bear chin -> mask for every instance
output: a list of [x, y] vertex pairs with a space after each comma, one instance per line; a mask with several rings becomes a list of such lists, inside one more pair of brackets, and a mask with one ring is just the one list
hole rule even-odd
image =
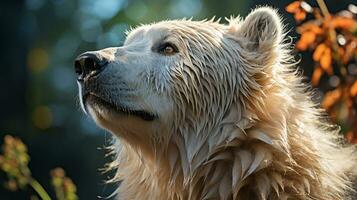
[[144, 110], [137, 110], [122, 106], [119, 106], [113, 103], [111, 103], [96, 95], [89, 93], [83, 97], [84, 104], [85, 104], [87, 108], [88, 106], [93, 107], [93, 110], [95, 110], [97, 114], [110, 116], [117, 117], [134, 116], [139, 118], [145, 121], [152, 121], [158, 118], [155, 114], [148, 112]]

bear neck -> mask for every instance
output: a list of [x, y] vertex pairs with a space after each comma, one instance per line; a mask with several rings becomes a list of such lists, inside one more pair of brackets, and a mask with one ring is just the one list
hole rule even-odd
[[[237, 112], [230, 113], [212, 127], [190, 129], [186, 127], [171, 135], [170, 143], [157, 148], [150, 157], [128, 144], [123, 144], [119, 159], [117, 179], [123, 180], [119, 192], [120, 199], [233, 199], [272, 199], [284, 196], [295, 199], [304, 199], [308, 198], [321, 199], [343, 199], [343, 194], [348, 186], [348, 182], [344, 174], [351, 165], [347, 158], [343, 158], [333, 155], [351, 155], [348, 149], [338, 149], [330, 144], [332, 137], [319, 127], [317, 113], [306, 114], [305, 110], [307, 105], [282, 108], [283, 105], [270, 104], [280, 107], [264, 107], [270, 111], [269, 116], [259, 116], [247, 113], [240, 117]], [[289, 112], [294, 114], [293, 120], [289, 119]], [[345, 169], [340, 168], [342, 162]], [[277, 100], [271, 97], [272, 101]]]

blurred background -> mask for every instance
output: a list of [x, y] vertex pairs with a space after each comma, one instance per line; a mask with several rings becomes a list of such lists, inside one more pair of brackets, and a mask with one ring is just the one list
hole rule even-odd
[[[286, 14], [285, 7], [292, 1], [288, 0], [271, 1], [245, 0], [228, 0], [224, 1], [210, 0], [94, 0], [1, 0], [0, 5], [0, 36], [1, 40], [0, 57], [1, 64], [0, 81], [0, 145], [5, 134], [10, 134], [21, 138], [28, 147], [31, 158], [29, 166], [34, 177], [52, 194], [49, 178], [49, 171], [56, 167], [62, 167], [77, 186], [79, 199], [97, 199], [101, 197], [107, 197], [114, 189], [115, 185], [108, 185], [103, 182], [111, 174], [103, 174], [99, 171], [111, 158], [105, 158], [106, 151], [102, 148], [109, 144], [110, 134], [96, 126], [92, 120], [83, 114], [78, 103], [76, 77], [72, 66], [74, 58], [82, 52], [113, 46], [120, 46], [125, 38], [124, 32], [132, 26], [136, 26], [142, 23], [193, 16], [194, 21], [215, 16], [223, 18], [232, 15], [240, 15], [245, 16], [250, 10], [258, 5], [268, 5], [278, 8], [284, 17], [287, 28], [296, 41], [295, 23], [292, 15]], [[0, 199], [28, 199], [28, 192], [11, 192], [0, 186]], [[356, 0], [331, 0], [326, 2], [331, 12], [335, 12], [345, 8]], [[305, 75], [310, 77], [313, 70], [311, 55], [305, 58], [303, 54], [298, 54], [298, 57], [303, 57], [301, 66], [307, 66], [303, 69]], [[0, 185], [7, 177], [0, 172]]]

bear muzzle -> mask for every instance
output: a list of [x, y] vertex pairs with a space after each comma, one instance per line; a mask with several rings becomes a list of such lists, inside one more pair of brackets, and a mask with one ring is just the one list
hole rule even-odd
[[107, 65], [108, 64], [108, 60], [102, 56], [97, 52], [87, 52], [80, 55], [75, 59], [74, 63], [74, 67], [75, 71], [78, 76], [77, 81], [82, 82], [86, 79], [88, 79], [99, 74]]

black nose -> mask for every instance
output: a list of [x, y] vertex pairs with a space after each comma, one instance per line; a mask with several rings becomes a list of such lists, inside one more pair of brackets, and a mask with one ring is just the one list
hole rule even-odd
[[82, 54], [75, 59], [74, 66], [75, 72], [77, 73], [78, 77], [78, 81], [83, 81], [85, 78], [97, 75], [98, 74], [102, 71], [108, 62], [107, 59], [104, 58], [97, 53], [93, 53], [90, 52]]

